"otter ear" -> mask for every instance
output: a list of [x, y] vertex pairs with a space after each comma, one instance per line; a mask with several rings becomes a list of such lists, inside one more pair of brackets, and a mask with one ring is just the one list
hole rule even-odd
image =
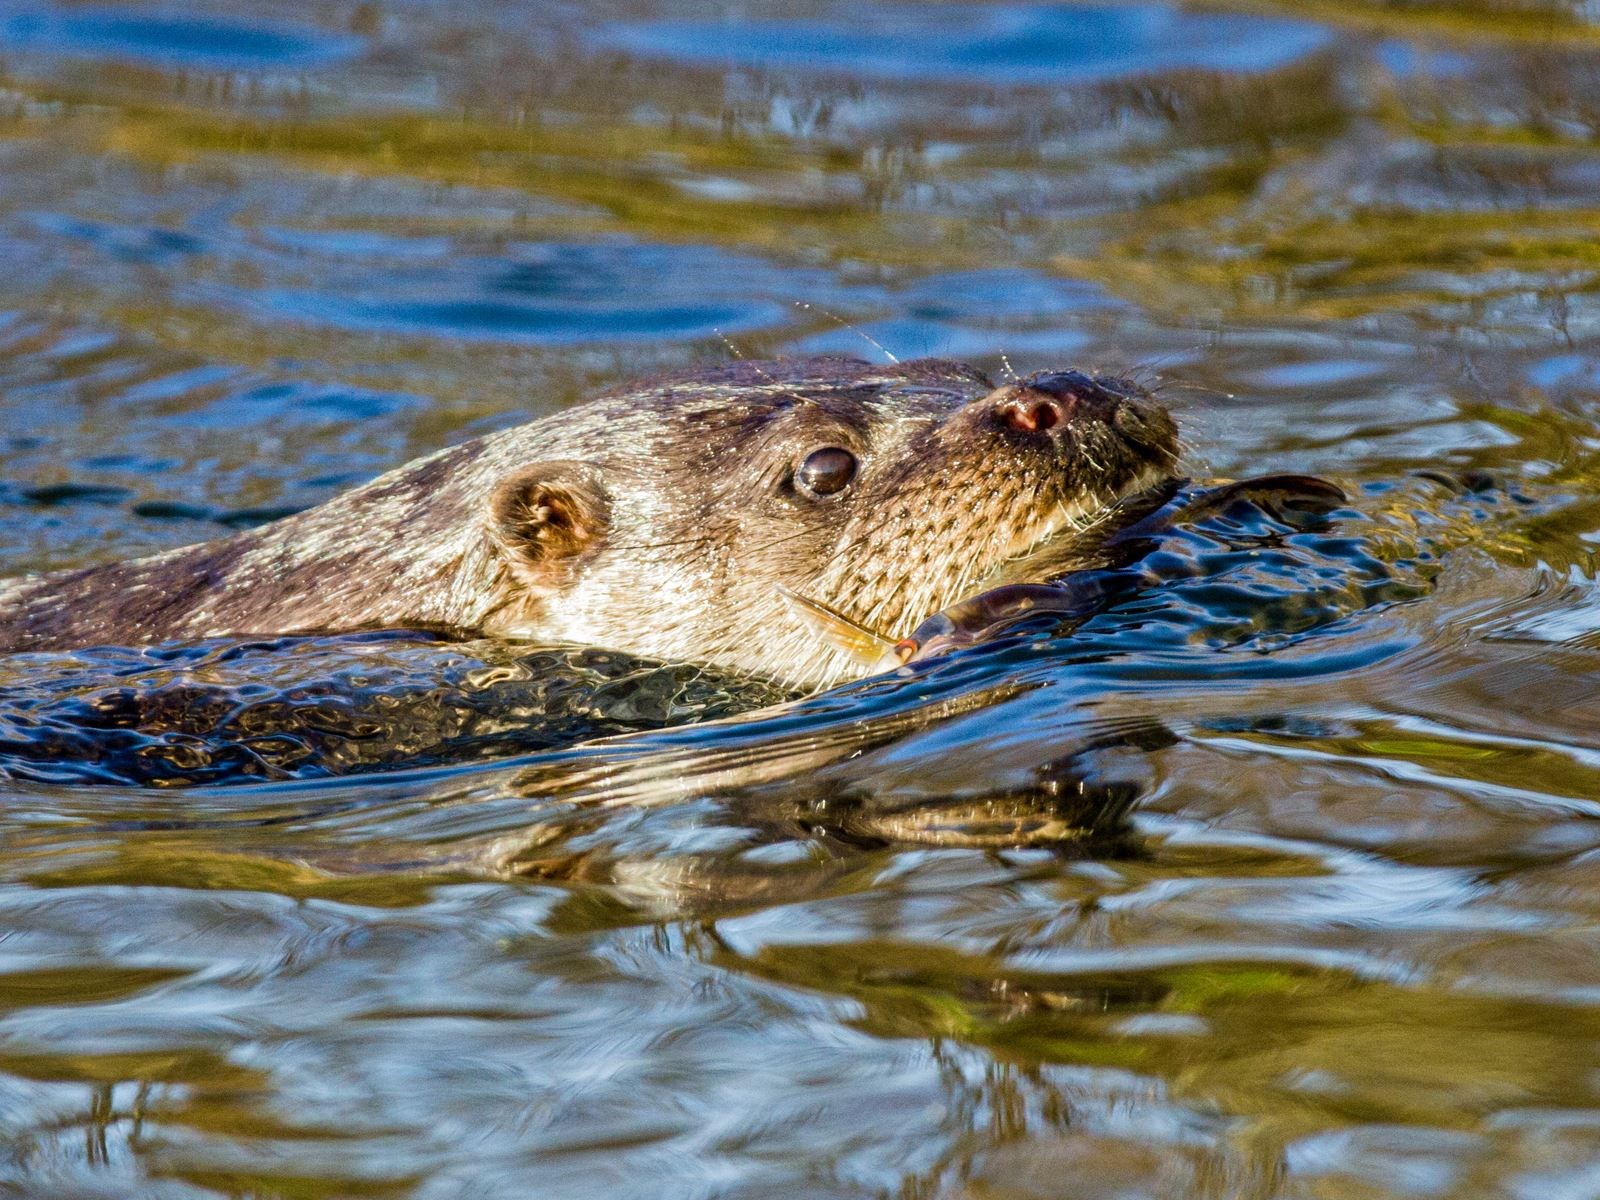
[[609, 525], [609, 503], [600, 471], [590, 464], [576, 461], [552, 461], [530, 465], [505, 478], [496, 488], [490, 500], [488, 523], [493, 538], [522, 582], [535, 587], [548, 587], [603, 541]]

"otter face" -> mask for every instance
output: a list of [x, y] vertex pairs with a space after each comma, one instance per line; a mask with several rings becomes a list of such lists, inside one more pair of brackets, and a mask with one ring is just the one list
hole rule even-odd
[[648, 655], [710, 662], [804, 686], [823, 686], [863, 672], [853, 659], [818, 640], [783, 604], [783, 589], [819, 602], [893, 640], [973, 590], [998, 566], [1051, 538], [1102, 522], [1119, 499], [1168, 479], [1176, 463], [1176, 432], [1170, 417], [1135, 385], [1068, 372], [1038, 374], [998, 388], [968, 365], [930, 360], [882, 366], [832, 358], [752, 364], [604, 398], [582, 412], [585, 434], [572, 457], [534, 463], [506, 475], [490, 501], [490, 529], [516, 598], [503, 604], [490, 630], [603, 645]]

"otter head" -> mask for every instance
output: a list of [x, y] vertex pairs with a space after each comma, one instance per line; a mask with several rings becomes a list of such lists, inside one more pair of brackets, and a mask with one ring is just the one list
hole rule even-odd
[[[487, 507], [489, 541], [500, 564], [494, 610], [482, 624], [491, 632], [582, 642], [663, 658], [704, 661], [804, 686], [822, 686], [862, 673], [858, 664], [805, 629], [783, 603], [784, 590], [810, 598], [892, 639], [973, 590], [997, 567], [1049, 538], [1093, 525], [1120, 499], [1170, 477], [1176, 461], [1176, 430], [1166, 413], [1131, 382], [1064, 371], [1039, 374], [997, 387], [971, 366], [931, 359], [884, 366], [827, 358], [744, 364], [603, 397], [571, 413], [572, 434], [550, 437], [546, 421], [507, 432], [494, 458], [522, 458], [497, 480]], [[559, 453], [533, 458], [534, 430]]]

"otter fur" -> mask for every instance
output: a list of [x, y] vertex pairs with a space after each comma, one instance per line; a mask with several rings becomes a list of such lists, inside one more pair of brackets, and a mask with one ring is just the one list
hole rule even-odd
[[859, 665], [799, 627], [781, 597], [786, 588], [895, 638], [973, 589], [997, 566], [1054, 535], [1101, 521], [1118, 499], [1169, 477], [1176, 463], [1176, 431], [1164, 410], [1128, 381], [1053, 371], [997, 387], [972, 366], [934, 359], [884, 365], [827, 356], [766, 362], [743, 361], [611, 390], [564, 411], [430, 454], [306, 512], [223, 539], [131, 560], [0, 583], [0, 650], [34, 651], [102, 644], [139, 645], [220, 635], [403, 628], [445, 629], [615, 649], [659, 659], [708, 663], [807, 688], [861, 674]]

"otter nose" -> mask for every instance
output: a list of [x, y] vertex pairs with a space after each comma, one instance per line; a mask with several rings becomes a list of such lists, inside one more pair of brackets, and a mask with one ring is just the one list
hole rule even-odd
[[1116, 397], [1087, 376], [1071, 371], [1039, 374], [1025, 380], [999, 400], [994, 410], [1001, 423], [1010, 428], [1025, 432], [1047, 432], [1061, 428], [1071, 417], [1083, 413], [1105, 419], [1115, 407]]
[[1046, 432], [1063, 424], [1069, 415], [1069, 406], [1076, 404], [1073, 397], [1059, 398], [1029, 389], [1012, 394], [998, 405], [996, 411], [1001, 422], [1010, 428], [1026, 432]]

